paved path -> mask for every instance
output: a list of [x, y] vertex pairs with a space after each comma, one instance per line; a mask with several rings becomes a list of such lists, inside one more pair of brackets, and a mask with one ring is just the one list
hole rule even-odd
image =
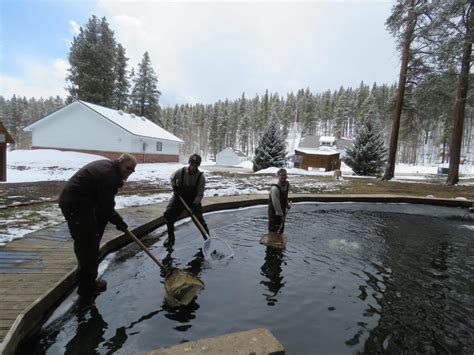
[[[73, 251], [73, 245], [67, 229], [67, 225], [64, 223], [35, 232], [0, 247], [0, 341], [0, 353], [10, 354], [21, 339], [25, 337], [63, 297], [75, 287], [75, 272], [77, 264]], [[469, 207], [474, 201], [447, 200], [381, 195], [320, 195], [301, 194], [291, 196], [293, 201], [348, 201], [371, 202], [400, 202], [423, 203], [448, 206]], [[160, 204], [123, 209], [120, 212], [133, 231], [139, 236], [147, 234], [165, 223], [162, 217], [166, 204]], [[267, 199], [266, 195], [247, 195], [204, 198], [204, 212], [243, 207], [267, 203]], [[102, 256], [120, 248], [131, 242], [128, 237], [115, 230], [114, 226], [108, 225], [100, 247]]]

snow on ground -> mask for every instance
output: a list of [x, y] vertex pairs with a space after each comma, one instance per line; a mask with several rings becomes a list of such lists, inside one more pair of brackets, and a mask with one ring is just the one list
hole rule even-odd
[[[72, 152], [64, 152], [56, 150], [16, 150], [7, 152], [7, 182], [12, 183], [56, 180], [61, 181], [67, 180], [82, 166], [92, 161], [103, 158], [102, 156]], [[178, 163], [158, 163], [154, 164], [139, 164], [135, 173], [131, 175], [130, 181], [148, 181], [153, 182], [161, 180], [168, 180], [171, 173], [185, 165]], [[406, 164], [397, 164], [395, 170], [395, 178], [411, 179], [418, 180], [437, 174], [438, 166], [414, 166]], [[333, 172], [325, 172], [319, 169], [308, 170], [293, 168], [288, 168], [288, 174], [293, 175], [308, 175], [331, 176]], [[460, 165], [460, 172], [461, 178], [474, 177], [474, 165]], [[245, 161], [236, 166], [251, 172], [253, 162]], [[275, 174], [278, 168], [271, 167], [257, 172], [254, 174]], [[352, 170], [342, 162], [341, 170], [343, 175], [352, 175]], [[215, 162], [202, 162], [201, 170], [206, 171], [206, 166], [213, 166]]]
[[[40, 181], [66, 181], [82, 166], [94, 160], [104, 159], [102, 156], [72, 152], [64, 152], [56, 150], [16, 150], [7, 152], [7, 183], [33, 182]], [[266, 194], [269, 185], [274, 179], [278, 168], [271, 167], [252, 174], [252, 162], [246, 161], [235, 167], [249, 174], [242, 179], [223, 178], [219, 173], [207, 174], [215, 162], [203, 162], [200, 170], [206, 173], [206, 187], [205, 196], [220, 196], [246, 194]], [[20, 238], [29, 233], [64, 221], [57, 205], [45, 207], [33, 207], [29, 210], [22, 209], [7, 218], [0, 219], [0, 225], [4, 226], [0, 231], [0, 245], [15, 239]], [[169, 178], [172, 173], [185, 165], [178, 163], [157, 163], [155, 164], [138, 164], [135, 173], [130, 176], [129, 181], [146, 182], [169, 187]], [[404, 164], [397, 164], [395, 171], [395, 181], [399, 180], [416, 182], [434, 176], [437, 172], [438, 166], [412, 166]], [[157, 193], [153, 194], [131, 195], [127, 196], [117, 195], [116, 201], [118, 209], [128, 207], [159, 203], [166, 201], [171, 197], [171, 193]], [[305, 189], [310, 187], [305, 185], [304, 175], [321, 176], [332, 176], [332, 172], [325, 172], [318, 169], [307, 170], [292, 168], [287, 168], [289, 175], [300, 176], [299, 180], [295, 177], [292, 181], [295, 188]], [[323, 182], [316, 184], [314, 180], [310, 182], [311, 188], [321, 192], [338, 190], [338, 185], [345, 182], [334, 182], [330, 184]], [[463, 165], [460, 170], [461, 178], [474, 177], [474, 166]], [[341, 169], [343, 176], [352, 176], [352, 170], [343, 163]]]
[[[104, 159], [103, 156], [73, 152], [64, 152], [56, 150], [16, 150], [8, 152], [7, 157], [7, 182], [11, 183], [45, 181], [53, 181], [51, 180], [63, 181], [68, 180], [79, 168], [88, 163], [100, 159]], [[178, 163], [169, 163], [167, 164], [139, 164], [134, 174], [130, 177], [130, 181], [139, 181], [144, 180], [152, 182], [159, 179], [168, 179], [171, 173], [183, 165]]]

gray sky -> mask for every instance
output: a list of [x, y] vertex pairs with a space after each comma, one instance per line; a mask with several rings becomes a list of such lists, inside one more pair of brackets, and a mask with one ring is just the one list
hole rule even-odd
[[[368, 84], [391, 84], [397, 81], [399, 66], [399, 56], [394, 42], [384, 25], [394, 1], [375, 0], [371, 1], [308, 1], [300, 2], [278, 1], [221, 1], [217, 2], [179, 1], [170, 2], [146, 0], [131, 1], [125, 0], [71, 1], [63, 0], [71, 12], [61, 38], [61, 49], [49, 55], [44, 45], [41, 53], [16, 53], [2, 58], [0, 94], [8, 97], [14, 94], [35, 97], [65, 94], [68, 46], [79, 26], [83, 26], [92, 14], [106, 17], [117, 39], [126, 49], [130, 67], [136, 68], [144, 52], [148, 51], [159, 80], [159, 89], [164, 93], [159, 102], [165, 106], [177, 103], [212, 103], [218, 100], [237, 99], [244, 91], [248, 98], [268, 91], [282, 95], [309, 87], [314, 92], [337, 89], [341, 86], [357, 88], [362, 80]], [[49, 11], [48, 23], [65, 20], [64, 14], [56, 17]], [[36, 1], [34, 6], [57, 5], [57, 1]], [[74, 16], [72, 8], [81, 4], [81, 15]], [[17, 11], [18, 5], [6, 0], [11, 5], [11, 12]], [[49, 33], [48, 38], [55, 40]]]

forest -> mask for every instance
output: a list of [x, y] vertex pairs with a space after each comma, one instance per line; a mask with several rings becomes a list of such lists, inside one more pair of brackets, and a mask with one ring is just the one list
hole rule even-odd
[[[400, 79], [397, 83], [361, 83], [357, 88], [341, 87], [337, 90], [313, 92], [308, 88], [299, 88], [296, 92], [282, 93], [272, 92], [271, 88], [250, 98], [244, 91], [239, 98], [225, 98], [212, 104], [186, 104], [164, 107], [159, 106], [158, 76], [155, 72], [148, 52], [143, 53], [143, 58], [136, 68], [129, 69], [125, 48], [117, 42], [106, 18], [91, 17], [72, 42], [69, 55], [70, 70], [66, 80], [69, 97], [29, 98], [16, 95], [10, 98], [0, 97], [0, 119], [18, 142], [22, 142], [22, 128], [76, 99], [130, 112], [147, 117], [185, 141], [182, 154], [197, 152], [209, 158], [224, 148], [230, 146], [252, 156], [262, 134], [271, 122], [277, 122], [286, 137], [291, 127], [303, 135], [333, 135], [340, 130], [343, 136], [353, 138], [369, 119], [383, 135], [386, 146], [390, 148], [389, 165], [394, 161], [412, 164], [434, 164], [455, 162], [451, 169], [457, 170], [461, 164], [474, 162], [474, 97], [472, 93], [473, 80], [471, 71], [474, 18], [472, 1], [453, 1], [399, 0], [394, 3], [391, 16], [386, 21], [386, 27], [397, 41], [401, 60]], [[457, 180], [456, 172], [451, 180]]]

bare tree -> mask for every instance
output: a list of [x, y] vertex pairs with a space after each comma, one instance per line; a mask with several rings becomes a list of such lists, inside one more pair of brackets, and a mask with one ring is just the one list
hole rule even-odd
[[451, 185], [455, 185], [459, 180], [459, 168], [461, 152], [462, 138], [466, 101], [468, 89], [468, 82], [472, 56], [472, 46], [474, 34], [474, 21], [473, 0], [468, 0], [466, 5], [465, 12], [462, 17], [465, 31], [462, 53], [461, 66], [458, 82], [458, 86], [456, 102], [453, 117], [453, 127], [449, 156], [450, 154], [449, 169], [446, 184]]
[[393, 34], [397, 33], [403, 24], [403, 22], [395, 21], [397, 17], [402, 18], [405, 11], [406, 11], [405, 23], [405, 30], [401, 47], [402, 51], [400, 72], [395, 106], [395, 110], [393, 116], [392, 126], [389, 147], [389, 151], [387, 164], [383, 179], [384, 180], [391, 180], [394, 176], [396, 157], [401, 116], [403, 107], [403, 103], [407, 78], [409, 60], [410, 58], [410, 47], [414, 38], [414, 32], [416, 24], [416, 18], [414, 9], [415, 5], [415, 0], [408, 0], [407, 6], [404, 1], [400, 1], [394, 6], [392, 15], [390, 17], [387, 21], [387, 25], [391, 30]]

